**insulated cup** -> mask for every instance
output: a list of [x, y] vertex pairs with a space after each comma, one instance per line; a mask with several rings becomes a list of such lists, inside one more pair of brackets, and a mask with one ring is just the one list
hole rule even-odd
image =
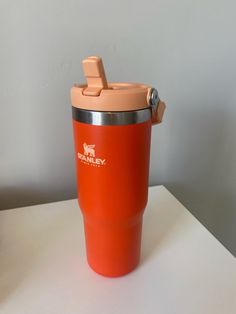
[[101, 58], [97, 57], [89, 57], [83, 61], [83, 68], [87, 83], [82, 85], [74, 85], [71, 90], [71, 96], [76, 165], [76, 172], [78, 191], [78, 201], [83, 215], [87, 257], [88, 263], [93, 270], [102, 275], [112, 277], [124, 275], [133, 270], [139, 264], [140, 254], [143, 212], [147, 204], [150, 150], [151, 125], [161, 122], [166, 105], [159, 99], [157, 90], [148, 85], [132, 83], [107, 83], [105, 72]]

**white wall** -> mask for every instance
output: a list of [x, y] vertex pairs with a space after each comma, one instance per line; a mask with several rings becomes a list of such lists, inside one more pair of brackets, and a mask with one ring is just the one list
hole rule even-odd
[[161, 96], [168, 104], [164, 124], [153, 127], [150, 184], [164, 183], [199, 219], [236, 255], [236, 192], [236, 142], [235, 138], [236, 126], [236, 38], [235, 34], [236, 24], [235, 14], [236, 5], [234, 1], [205, 0], [191, 1], [184, 0], [134, 1], [93, 1], [89, 0], [71, 1], [34, 1], [0, 0], [0, 7], [0, 151], [0, 208], [8, 208], [75, 197], [75, 182], [69, 89], [73, 83], [83, 80], [80, 62], [85, 56], [98, 54], [103, 57], [109, 81], [136, 81], [149, 83], [158, 88]]

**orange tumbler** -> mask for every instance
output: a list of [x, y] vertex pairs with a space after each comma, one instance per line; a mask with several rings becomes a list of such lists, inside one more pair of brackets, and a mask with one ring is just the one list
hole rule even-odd
[[139, 264], [140, 254], [143, 213], [147, 203], [149, 168], [151, 125], [161, 122], [166, 105], [159, 98], [156, 89], [144, 84], [120, 83], [107, 83], [106, 77], [101, 58], [97, 57], [89, 57], [83, 61], [83, 68], [87, 83], [83, 85], [74, 85], [71, 90], [71, 96], [74, 134], [78, 195], [79, 205], [83, 214], [87, 256], [88, 263], [93, 270], [100, 274], [110, 277], [122, 276], [133, 270]]

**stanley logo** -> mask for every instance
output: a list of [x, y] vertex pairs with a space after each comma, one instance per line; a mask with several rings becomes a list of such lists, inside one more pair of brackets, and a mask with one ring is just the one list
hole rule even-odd
[[102, 166], [106, 164], [106, 159], [98, 158], [96, 158], [95, 153], [95, 145], [89, 145], [86, 143], [84, 143], [83, 146], [84, 152], [83, 154], [78, 152], [77, 156], [83, 163], [94, 166], [98, 167]]

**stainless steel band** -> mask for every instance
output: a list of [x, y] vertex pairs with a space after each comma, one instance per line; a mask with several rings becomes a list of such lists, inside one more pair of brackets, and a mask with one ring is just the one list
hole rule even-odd
[[152, 116], [151, 108], [152, 107], [139, 110], [131, 111], [118, 112], [106, 111], [94, 111], [86, 110], [78, 108], [72, 106], [72, 115], [74, 120], [84, 123], [95, 125], [125, 125], [141, 123], [146, 121], [151, 120], [151, 114]]

